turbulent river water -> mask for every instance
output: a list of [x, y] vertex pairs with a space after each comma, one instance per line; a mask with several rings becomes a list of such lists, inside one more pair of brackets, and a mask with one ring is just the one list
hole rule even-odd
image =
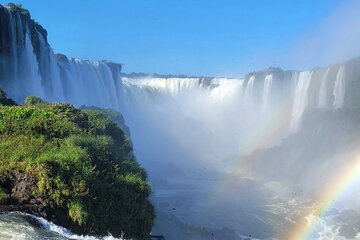
[[65, 228], [61, 227], [49, 222], [42, 218], [19, 212], [8, 213], [0, 214], [0, 240], [38, 240], [42, 239], [55, 240], [65, 240], [69, 239], [86, 240], [124, 240], [121, 238], [115, 238], [111, 236], [106, 237], [102, 238], [98, 238], [91, 236], [80, 236], [73, 234]]

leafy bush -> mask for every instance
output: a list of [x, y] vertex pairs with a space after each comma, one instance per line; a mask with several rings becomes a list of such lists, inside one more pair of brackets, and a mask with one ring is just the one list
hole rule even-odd
[[122, 115], [118, 112], [112, 109], [105, 109], [97, 107], [91, 106], [93, 107], [81, 106], [81, 109], [85, 110], [98, 111], [117, 124], [121, 129], [127, 136], [130, 136], [130, 132], [129, 128], [125, 125], [125, 121]]
[[29, 96], [25, 98], [25, 105], [28, 106], [33, 106], [44, 107], [50, 104], [46, 101], [40, 98], [33, 96]]
[[88, 214], [83, 205], [79, 203], [74, 203], [72, 202], [68, 204], [69, 214], [69, 215], [72, 220], [80, 225], [84, 224], [87, 218]]
[[[14, 181], [17, 175], [25, 173], [36, 179], [34, 186], [29, 187], [25, 195], [30, 199], [42, 199], [45, 206], [46, 215], [54, 217], [53, 221], [80, 233], [103, 235], [110, 233], [117, 237], [123, 234], [125, 238], [147, 239], [151, 230], [154, 218], [154, 209], [149, 200], [151, 189], [147, 180], [147, 174], [140, 166], [133, 155], [131, 142], [120, 128], [100, 111], [86, 110], [80, 110], [69, 104], [49, 104], [35, 97], [28, 97], [25, 106], [0, 106], [0, 187], [6, 192], [13, 192], [17, 190]], [[14, 194], [12, 201], [17, 201]], [[2, 197], [0, 190], [0, 202]]]

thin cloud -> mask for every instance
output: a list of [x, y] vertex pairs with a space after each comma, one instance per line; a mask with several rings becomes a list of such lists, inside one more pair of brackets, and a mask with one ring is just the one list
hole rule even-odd
[[291, 67], [306, 69], [321, 65], [326, 65], [344, 61], [350, 58], [360, 56], [360, 1], [356, 0], [351, 0], [342, 3], [331, 15], [316, 27], [316, 28], [305, 35], [294, 44], [289, 57]]

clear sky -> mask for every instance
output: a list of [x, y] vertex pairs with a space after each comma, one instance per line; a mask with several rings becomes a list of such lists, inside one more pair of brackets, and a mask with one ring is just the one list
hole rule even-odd
[[[63, 53], [67, 55], [84, 59], [98, 60], [105, 59], [116, 61], [124, 64], [124, 72], [140, 72], [170, 74], [207, 75], [238, 76], [252, 70], [260, 69], [274, 65], [279, 65], [284, 68], [303, 67], [292, 63], [288, 56], [300, 39], [313, 31], [337, 11], [341, 4], [351, 0], [191, 0], [38, 0], [16, 0], [25, 7], [30, 10], [32, 17], [47, 29], [49, 41], [55, 52]], [[0, 0], [4, 4], [9, 2]]]

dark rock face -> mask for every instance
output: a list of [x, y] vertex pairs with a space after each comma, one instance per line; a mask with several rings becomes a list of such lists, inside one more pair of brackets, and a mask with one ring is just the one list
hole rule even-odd
[[37, 186], [37, 182], [34, 176], [24, 172], [20, 172], [15, 171], [8, 173], [7, 178], [3, 182], [2, 187], [7, 192], [7, 196], [0, 206], [0, 211], [3, 212], [15, 211], [19, 211], [41, 216], [46, 216], [46, 204], [44, 199], [40, 198], [34, 198], [31, 193], [36, 190]]
[[[70, 221], [67, 215], [66, 209], [57, 208], [53, 206], [48, 206], [45, 199], [39, 197], [35, 198], [31, 192], [36, 191], [37, 187], [37, 182], [36, 177], [30, 174], [22, 172], [18, 172], [14, 171], [7, 176], [9, 177], [6, 181], [5, 189], [8, 193], [7, 198], [0, 206], [0, 212], [9, 212], [18, 211], [27, 213], [42, 217], [59, 225], [64, 226], [71, 228], [76, 232], [80, 232], [81, 230], [79, 226]], [[37, 221], [34, 220], [30, 222], [36, 225]]]
[[[39, 197], [35, 198], [31, 192], [36, 191], [37, 187], [37, 182], [36, 177], [28, 173], [22, 172], [14, 171], [8, 174], [8, 178], [4, 182], [6, 183], [3, 184], [4, 190], [8, 193], [7, 198], [0, 206], [0, 212], [19, 211], [24, 212], [46, 218], [50, 217], [54, 221], [59, 222], [53, 213], [49, 215], [49, 210], [52, 210], [47, 205], [45, 199]], [[62, 214], [65, 218], [66, 213]], [[53, 212], [60, 212], [58, 210]]]
[[31, 192], [35, 190], [36, 188], [36, 181], [34, 177], [29, 174], [25, 173], [14, 172], [13, 175], [13, 179], [14, 179], [13, 183], [13, 187], [11, 197], [11, 199], [15, 200], [17, 203], [22, 204], [31, 204], [35, 205], [38, 202], [44, 202], [40, 199], [37, 199], [31, 198]]
[[113, 77], [113, 79], [120, 79], [121, 76], [120, 76], [122, 68], [122, 65], [121, 64], [109, 61], [104, 61], [109, 67], [111, 70]]

